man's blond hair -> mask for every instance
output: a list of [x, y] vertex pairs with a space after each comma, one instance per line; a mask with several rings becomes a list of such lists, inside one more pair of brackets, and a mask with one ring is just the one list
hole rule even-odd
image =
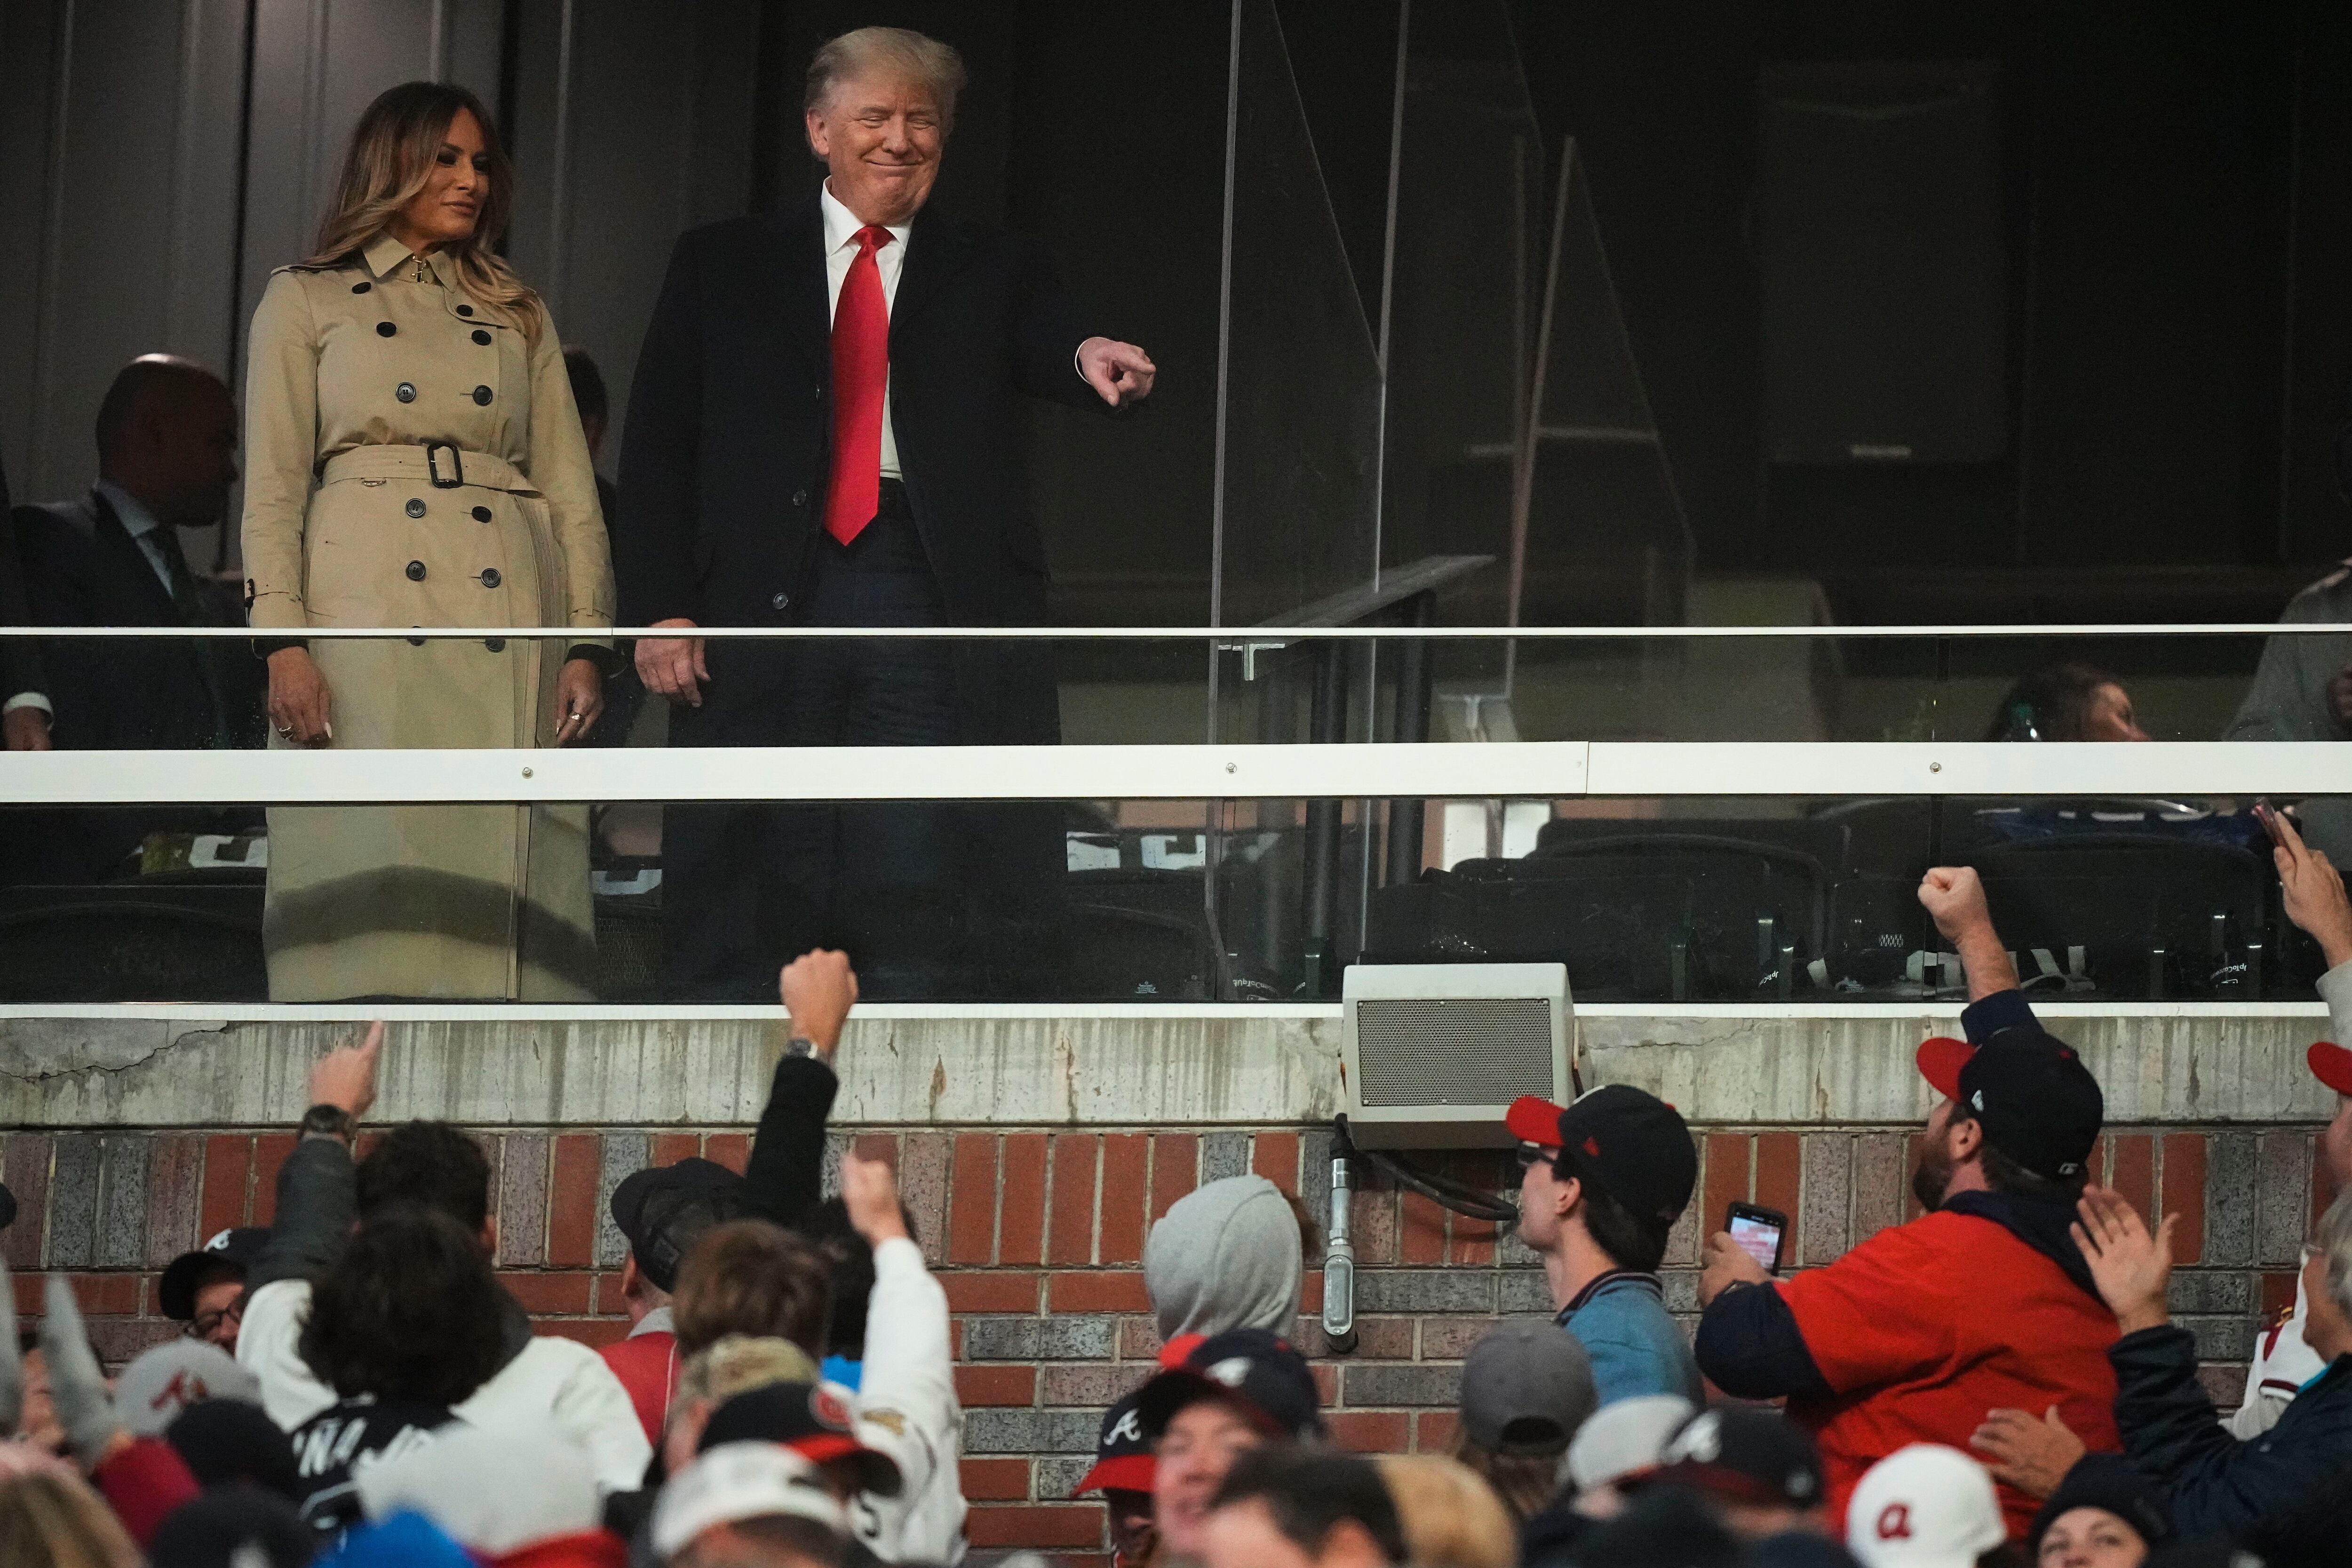
[[909, 79], [929, 89], [939, 108], [942, 133], [951, 131], [957, 96], [968, 79], [960, 54], [950, 46], [909, 29], [871, 26], [840, 35], [821, 46], [812, 58], [807, 76], [804, 110], [814, 112], [825, 105], [834, 89], [842, 82], [870, 75], [891, 74]]

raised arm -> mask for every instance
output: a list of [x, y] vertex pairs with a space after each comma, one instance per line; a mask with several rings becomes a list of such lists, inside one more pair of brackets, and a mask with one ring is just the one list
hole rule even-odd
[[[852, 1224], [874, 1249], [876, 1281], [871, 1293], [858, 1404], [861, 1440], [891, 1455], [904, 1478], [901, 1500], [920, 1500], [941, 1480], [956, 1485], [961, 1415], [954, 1391], [950, 1317], [945, 1292], [928, 1270], [919, 1249], [908, 1236], [890, 1167], [849, 1154], [843, 1159], [843, 1195]], [[923, 1550], [945, 1552], [948, 1542], [905, 1542], [912, 1560], [932, 1560]], [[900, 1541], [869, 1542], [886, 1561], [900, 1561]]]
[[1994, 929], [1979, 878], [1972, 867], [1930, 868], [1918, 889], [1918, 898], [1963, 963], [1970, 1003], [2020, 988], [2015, 965]]
[[279, 1279], [316, 1278], [333, 1262], [357, 1217], [352, 1145], [357, 1122], [373, 1103], [384, 1026], [376, 1021], [360, 1042], [339, 1047], [313, 1065], [309, 1080], [310, 1107], [301, 1121], [299, 1141], [279, 1168], [276, 1190], [277, 1208], [270, 1237], [247, 1276], [250, 1289]]
[[817, 949], [793, 961], [780, 974], [780, 996], [791, 1017], [792, 1037], [786, 1053], [778, 1061], [746, 1170], [746, 1197], [756, 1213], [781, 1225], [794, 1225], [820, 1201], [826, 1122], [839, 1085], [832, 1063], [846, 1017], [857, 997], [856, 977], [845, 953]]

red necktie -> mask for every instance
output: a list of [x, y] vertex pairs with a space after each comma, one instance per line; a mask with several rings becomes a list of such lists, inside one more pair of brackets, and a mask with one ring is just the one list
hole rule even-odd
[[869, 225], [857, 231], [858, 248], [841, 286], [832, 323], [831, 357], [834, 420], [831, 458], [824, 526], [841, 544], [849, 544], [877, 514], [879, 498], [880, 438], [888, 365], [888, 310], [875, 258], [876, 251], [894, 238], [887, 228]]

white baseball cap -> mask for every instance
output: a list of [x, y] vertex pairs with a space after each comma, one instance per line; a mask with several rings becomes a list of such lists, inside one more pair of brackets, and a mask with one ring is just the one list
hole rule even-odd
[[844, 1539], [849, 1534], [846, 1513], [809, 1460], [782, 1445], [759, 1440], [719, 1444], [705, 1451], [664, 1486], [653, 1513], [651, 1537], [656, 1552], [665, 1560], [680, 1551], [708, 1529], [751, 1519], [782, 1515], [813, 1521]]
[[1695, 1414], [1692, 1403], [1677, 1394], [1638, 1395], [1606, 1405], [1583, 1422], [1566, 1451], [1567, 1472], [1580, 1491], [1611, 1483], [1656, 1467], [1666, 1441]]
[[1980, 1555], [2006, 1540], [2006, 1527], [1991, 1479], [1983, 1467], [1960, 1450], [1941, 1445], [1914, 1443], [1880, 1460], [1862, 1478], [1847, 1506], [1847, 1548], [1867, 1568], [1973, 1568]]

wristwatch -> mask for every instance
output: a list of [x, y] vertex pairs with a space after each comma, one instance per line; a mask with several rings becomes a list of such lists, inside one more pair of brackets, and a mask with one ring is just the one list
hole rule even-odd
[[357, 1120], [347, 1110], [332, 1104], [321, 1103], [310, 1107], [302, 1117], [299, 1130], [302, 1137], [324, 1136], [336, 1138], [348, 1144], [354, 1140]]
[[795, 1033], [788, 1041], [784, 1051], [787, 1056], [808, 1057], [816, 1054], [816, 1047], [808, 1037]]

